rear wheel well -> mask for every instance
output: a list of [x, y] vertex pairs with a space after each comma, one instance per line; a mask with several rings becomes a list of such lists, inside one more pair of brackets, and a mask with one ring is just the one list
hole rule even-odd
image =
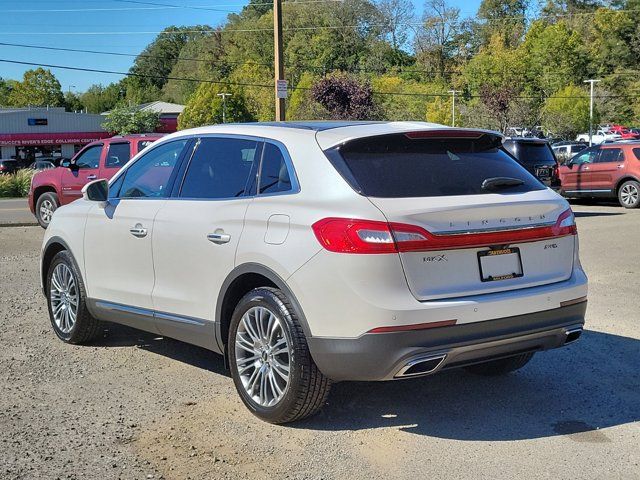
[[66, 248], [62, 243], [55, 242], [47, 246], [42, 258], [42, 266], [41, 277], [43, 280], [43, 287], [45, 290], [45, 295], [47, 295], [46, 288], [46, 284], [45, 279], [50, 266], [53, 259], [59, 252], [66, 250]]
[[57, 195], [56, 189], [52, 186], [48, 185], [47, 186], [43, 186], [37, 187], [34, 191], [33, 199], [34, 208], [40, 196], [45, 193], [49, 192], [56, 193]]
[[229, 327], [233, 313], [238, 303], [242, 297], [255, 288], [266, 287], [278, 288], [276, 284], [268, 278], [258, 273], [245, 273], [234, 279], [226, 291], [224, 296], [220, 313], [221, 341], [226, 345], [228, 339]]
[[631, 181], [640, 182], [637, 178], [630, 176], [626, 176], [619, 180], [617, 185], [616, 186], [615, 190], [615, 194], [618, 195], [619, 190], [624, 183], [628, 181]]

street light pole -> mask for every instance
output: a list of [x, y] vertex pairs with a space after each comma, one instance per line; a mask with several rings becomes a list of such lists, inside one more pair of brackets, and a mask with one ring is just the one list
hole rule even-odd
[[456, 94], [461, 93], [461, 91], [458, 91], [454, 89], [448, 91], [452, 96], [452, 127], [455, 127], [455, 102]]
[[282, 0], [274, 0], [273, 3], [274, 29], [274, 41], [275, 93], [275, 116], [276, 121], [285, 121], [285, 98], [278, 94], [278, 80], [284, 80], [284, 69], [282, 43]]
[[589, 129], [589, 146], [592, 146], [593, 124], [593, 108], [594, 88], [594, 84], [602, 80], [591, 79], [583, 81], [590, 84], [590, 106]]
[[226, 98], [233, 95], [230, 93], [220, 93], [216, 95], [222, 98], [223, 105], [222, 118], [222, 123], [226, 123]]

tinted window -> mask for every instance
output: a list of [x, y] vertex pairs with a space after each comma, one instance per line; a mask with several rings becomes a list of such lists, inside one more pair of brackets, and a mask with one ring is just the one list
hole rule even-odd
[[516, 157], [520, 163], [529, 166], [544, 164], [545, 165], [551, 165], [555, 163], [555, 160], [551, 148], [545, 143], [538, 143], [520, 142], [517, 147], [516, 153]]
[[188, 140], [187, 139], [166, 143], [151, 150], [141, 157], [137, 161], [127, 168], [120, 189], [120, 198], [134, 198], [145, 197], [162, 198], [168, 196], [168, 186], [170, 178], [182, 151]]
[[208, 199], [231, 198], [243, 196], [247, 190], [250, 176], [259, 146], [258, 142], [252, 140], [225, 138], [203, 138], [195, 152], [185, 175], [180, 196], [187, 198], [204, 198]]
[[120, 168], [126, 164], [130, 158], [130, 145], [127, 141], [127, 143], [113, 143], [109, 145], [108, 150], [107, 156], [105, 162], [105, 167], [110, 168]]
[[570, 146], [570, 152], [573, 154], [577, 153], [583, 150], [588, 147], [585, 145], [574, 145]]
[[640, 148], [634, 148], [633, 150], [634, 156], [635, 154], [636, 159], [640, 160]]
[[99, 167], [99, 163], [102, 150], [102, 145], [97, 145], [87, 149], [80, 154], [75, 161], [76, 166], [80, 169], [95, 169]]
[[275, 145], [266, 142], [261, 167], [259, 193], [273, 193], [290, 191], [292, 187], [288, 169], [282, 151]]
[[462, 195], [493, 193], [481, 187], [487, 178], [508, 177], [522, 180], [523, 184], [500, 189], [500, 193], [513, 193], [544, 189], [543, 185], [500, 148], [500, 142], [493, 137], [485, 135], [477, 139], [411, 139], [403, 134], [394, 134], [351, 141], [338, 149], [332, 149], [326, 153], [334, 165], [354, 188], [365, 195], [377, 197], [416, 197]]
[[143, 140], [138, 142], [138, 152], [142, 151], [145, 148], [150, 145], [155, 141], [153, 140]]
[[597, 159], [597, 163], [602, 163], [617, 162], [622, 161], [622, 150], [618, 148], [603, 148], [601, 152]]

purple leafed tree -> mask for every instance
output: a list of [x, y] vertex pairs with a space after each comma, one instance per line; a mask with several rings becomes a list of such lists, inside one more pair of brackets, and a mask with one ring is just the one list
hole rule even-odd
[[377, 115], [376, 108], [373, 97], [373, 92], [370, 84], [360, 82], [354, 78], [346, 76], [333, 76], [335, 77], [324, 78], [312, 86], [312, 98], [326, 109], [329, 113], [331, 119], [338, 120], [368, 120], [375, 119]]
[[504, 132], [508, 126], [509, 120], [509, 115], [511, 104], [516, 95], [515, 89], [509, 86], [499, 86], [483, 85], [480, 90], [480, 96], [483, 103], [487, 108], [495, 117], [500, 122], [500, 129]]

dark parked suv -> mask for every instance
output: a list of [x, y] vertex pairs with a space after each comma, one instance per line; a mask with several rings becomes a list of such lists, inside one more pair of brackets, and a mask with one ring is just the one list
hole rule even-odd
[[511, 154], [521, 165], [540, 180], [544, 184], [556, 190], [560, 189], [560, 179], [558, 173], [558, 163], [552, 149], [547, 140], [534, 138], [508, 138], [503, 142], [503, 146], [507, 152]]

